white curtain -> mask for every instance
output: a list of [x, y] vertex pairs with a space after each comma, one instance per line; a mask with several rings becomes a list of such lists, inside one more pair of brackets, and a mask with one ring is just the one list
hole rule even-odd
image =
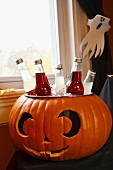
[[[69, 78], [73, 60], [74, 60], [74, 57], [82, 57], [82, 55], [80, 51], [80, 44], [83, 38], [86, 34], [88, 30], [87, 29], [87, 22], [88, 18], [79, 5], [78, 1], [76, 0], [57, 0], [58, 17], [58, 21], [59, 39], [59, 50], [60, 56], [65, 56], [60, 60], [62, 60], [61, 63], [65, 63], [66, 67], [64, 69], [64, 73], [66, 78]], [[84, 58], [83, 61], [83, 79], [84, 79], [86, 75], [88, 70], [91, 69], [91, 62], [88, 58]], [[62, 15], [60, 11], [64, 12], [63, 13], [63, 15]]]

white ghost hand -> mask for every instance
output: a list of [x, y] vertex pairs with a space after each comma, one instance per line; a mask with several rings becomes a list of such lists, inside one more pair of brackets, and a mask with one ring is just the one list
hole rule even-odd
[[[97, 56], [101, 56], [102, 53], [104, 49], [104, 33], [108, 31], [110, 28], [110, 27], [109, 23], [110, 19], [102, 16], [101, 15], [97, 15], [93, 18], [95, 19], [88, 20], [88, 24], [90, 28], [89, 32], [87, 34], [83, 40], [82, 41], [80, 47], [80, 49], [83, 54], [83, 58], [89, 54], [89, 58], [91, 58], [95, 53], [95, 59]], [[83, 49], [84, 46], [86, 46], [84, 50]]]

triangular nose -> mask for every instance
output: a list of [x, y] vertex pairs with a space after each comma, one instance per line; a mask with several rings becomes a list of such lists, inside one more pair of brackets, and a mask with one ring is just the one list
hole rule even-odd
[[44, 141], [45, 142], [50, 142], [50, 141], [45, 134]]

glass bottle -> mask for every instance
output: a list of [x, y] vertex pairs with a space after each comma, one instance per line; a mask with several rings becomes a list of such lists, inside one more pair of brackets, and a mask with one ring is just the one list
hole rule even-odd
[[67, 93], [69, 93], [79, 95], [83, 95], [84, 91], [84, 88], [82, 82], [82, 59], [80, 58], [75, 58], [75, 60], [73, 64], [73, 67], [72, 67], [70, 80], [68, 81], [66, 89]]
[[21, 57], [20, 59], [16, 60], [16, 62], [18, 69], [19, 70], [22, 77], [23, 82], [23, 86], [26, 93], [27, 92], [29, 94], [34, 94], [35, 82], [35, 77], [31, 76], [33, 75], [31, 74], [29, 69]]
[[88, 71], [86, 77], [83, 82], [84, 90], [84, 94], [90, 94], [92, 89], [93, 84], [96, 73], [96, 72], [89, 70]]
[[65, 90], [65, 86], [63, 73], [63, 69], [62, 64], [58, 64], [56, 68], [55, 77], [55, 91], [57, 92], [64, 91]]
[[34, 91], [35, 95], [42, 96], [52, 95], [51, 94], [51, 88], [49, 84], [49, 82], [46, 75], [45, 74], [44, 69], [42, 64], [42, 60], [40, 59], [36, 60], [35, 61], [35, 70], [36, 84]]

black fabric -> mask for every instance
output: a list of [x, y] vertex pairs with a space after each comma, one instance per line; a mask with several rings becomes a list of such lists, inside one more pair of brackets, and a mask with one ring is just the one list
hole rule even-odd
[[[112, 114], [112, 118], [113, 116], [113, 77], [109, 78], [106, 79], [108, 80], [106, 80], [104, 85], [102, 89], [100, 94], [100, 98], [106, 103]], [[104, 154], [104, 156], [103, 159], [104, 157], [106, 161], [109, 160], [107, 161], [112, 160], [113, 162], [113, 128], [112, 126], [111, 139], [109, 141], [107, 150], [106, 151], [106, 155], [107, 153], [106, 158]], [[113, 169], [113, 164], [112, 167]], [[103, 160], [104, 162], [104, 159]]]
[[78, 0], [79, 3], [82, 9], [84, 10], [88, 17], [90, 19], [94, 18], [97, 14], [101, 15], [105, 15], [104, 14], [102, 6], [102, 0]]
[[[112, 170], [113, 164], [113, 162], [111, 161], [107, 162], [107, 164], [102, 164], [101, 160], [103, 156], [102, 157], [103, 151], [101, 150], [95, 154], [83, 159], [67, 161], [58, 162], [60, 161], [55, 162], [46, 160], [40, 160], [36, 158], [34, 158], [28, 155], [28, 154], [21, 151], [16, 151], [11, 160], [6, 170], [107, 170], [107, 167], [110, 170]], [[106, 146], [105, 147], [106, 149]]]
[[102, 98], [109, 108], [112, 114], [113, 112], [113, 77], [109, 78], [108, 77], [104, 85], [100, 94], [101, 99]]
[[[101, 57], [94, 58], [94, 55], [91, 60], [92, 60], [92, 68], [96, 73], [96, 75], [92, 90], [95, 94], [99, 95], [101, 91], [106, 79], [108, 74], [112, 74], [112, 62], [110, 50], [109, 44], [107, 36], [107, 33], [105, 33], [105, 47], [102, 55], [101, 56]], [[89, 19], [90, 19], [94, 18], [97, 14], [105, 16], [104, 15], [104, 14], [102, 6], [102, 0], [78, 0], [79, 3], [81, 7], [87, 15]]]

